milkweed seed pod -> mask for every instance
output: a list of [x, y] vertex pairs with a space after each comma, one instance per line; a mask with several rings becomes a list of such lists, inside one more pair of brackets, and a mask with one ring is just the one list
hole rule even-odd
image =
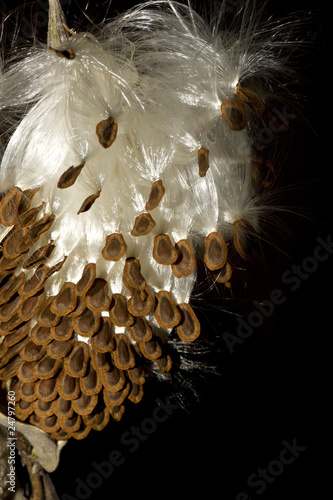
[[268, 189], [277, 177], [275, 165], [254, 151], [255, 136], [267, 116], [271, 85], [284, 70], [284, 61], [276, 59], [274, 40], [279, 40], [279, 29], [258, 30], [255, 12], [246, 4], [241, 31], [212, 28], [189, 7], [171, 1], [151, 2], [138, 6], [97, 30], [75, 34], [67, 26], [58, 0], [50, 0], [48, 44], [37, 43], [1, 74], [1, 112], [17, 110], [20, 117], [3, 153], [0, 176], [0, 326], [1, 346], [0, 379], [17, 394], [16, 417], [38, 427], [57, 440], [84, 439], [92, 429], [101, 431], [111, 419], [120, 420], [127, 405], [139, 403], [144, 395], [144, 385], [149, 374], [165, 378], [180, 366], [172, 354], [195, 347], [200, 338], [200, 321], [190, 298], [196, 281], [198, 263], [203, 263], [211, 277], [227, 289], [231, 289], [233, 268], [238, 258], [245, 264], [251, 257], [250, 236], [260, 235], [261, 189]]

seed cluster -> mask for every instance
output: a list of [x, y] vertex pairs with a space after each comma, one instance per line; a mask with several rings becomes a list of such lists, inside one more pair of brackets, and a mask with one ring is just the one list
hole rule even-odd
[[[112, 293], [106, 280], [97, 275], [97, 265], [91, 261], [85, 265], [81, 277], [76, 283], [65, 281], [56, 295], [49, 296], [44, 289], [48, 280], [63, 267], [67, 257], [53, 266], [47, 265], [57, 244], [52, 240], [30, 253], [41, 235], [49, 231], [56, 218], [54, 214], [43, 213], [45, 204], [31, 208], [33, 199], [38, 189], [23, 190], [16, 186], [0, 196], [0, 223], [5, 228], [0, 245], [0, 373], [0, 381], [8, 382], [17, 395], [16, 413], [18, 418], [42, 429], [57, 440], [82, 439], [92, 430], [102, 430], [112, 418], [118, 421], [122, 416], [128, 401], [137, 404], [143, 397], [147, 364], [152, 363], [163, 373], [170, 373], [173, 365], [167, 346], [153, 330], [149, 318], [151, 314], [161, 329], [174, 329], [183, 342], [194, 342], [200, 336], [200, 323], [189, 303], [177, 304], [171, 292], [166, 290], [154, 291], [142, 274], [140, 260], [127, 254], [127, 246], [123, 233], [113, 233], [106, 236], [101, 255], [106, 261], [123, 263], [122, 282], [128, 294]], [[171, 267], [173, 275], [178, 279], [187, 277], [195, 270], [197, 257], [189, 239], [182, 239], [174, 244], [167, 233], [154, 236], [152, 255], [157, 264]], [[230, 288], [232, 268], [228, 258], [228, 246], [220, 233], [212, 232], [205, 237], [203, 261], [219, 282]], [[222, 102], [222, 117], [232, 130], [241, 130], [246, 124], [245, 103], [261, 114], [264, 105], [256, 92], [237, 85], [237, 100]], [[145, 207], [146, 212], [139, 214], [133, 222], [131, 236], [141, 238], [151, 233], [157, 224], [151, 213], [162, 201], [166, 189], [159, 178], [152, 185]], [[249, 259], [248, 224], [239, 219], [232, 226], [234, 248], [243, 259]], [[96, 133], [102, 148], [110, 148], [117, 136], [118, 125], [114, 118], [110, 117], [96, 125]], [[68, 168], [61, 176], [57, 185], [58, 189], [66, 189], [74, 184], [85, 166], [84, 160], [80, 165]], [[209, 152], [203, 145], [198, 151], [198, 177], [204, 177], [209, 169]], [[101, 189], [84, 200], [77, 216], [90, 210], [101, 194]], [[254, 180], [260, 179], [262, 166], [259, 160], [255, 163]], [[60, 53], [64, 57], [70, 57], [70, 53]], [[123, 333], [118, 333], [116, 327], [122, 328]]]

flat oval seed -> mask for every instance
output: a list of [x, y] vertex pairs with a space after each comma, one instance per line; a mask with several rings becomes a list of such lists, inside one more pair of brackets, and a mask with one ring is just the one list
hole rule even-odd
[[58, 182], [57, 187], [60, 189], [65, 189], [73, 185], [77, 179], [85, 165], [85, 161], [83, 161], [80, 165], [76, 166], [77, 167], [72, 166], [62, 174]]
[[77, 303], [76, 286], [70, 282], [64, 283], [59, 292], [54, 298], [50, 306], [51, 313], [58, 315], [63, 316], [67, 315], [75, 309]]
[[163, 185], [162, 180], [157, 180], [157, 181], [153, 183], [150, 194], [149, 198], [145, 206], [146, 210], [152, 210], [158, 206], [162, 199], [165, 193], [165, 189]]
[[160, 234], [155, 236], [154, 241], [153, 256], [157, 263], [164, 265], [171, 265], [176, 261], [178, 257], [178, 253], [171, 241], [169, 236], [165, 234]]
[[263, 114], [266, 108], [266, 106], [261, 97], [257, 92], [247, 87], [244, 87], [238, 82], [236, 86], [236, 94], [238, 98], [253, 108], [255, 112], [259, 114]]
[[155, 317], [159, 325], [163, 328], [172, 328], [178, 325], [181, 319], [181, 316], [173, 297], [171, 293], [167, 291], [159, 291], [155, 296], [157, 301], [157, 305], [155, 309]]
[[176, 243], [175, 247], [178, 253], [178, 257], [176, 261], [172, 264], [171, 268], [174, 275], [178, 278], [186, 277], [190, 275], [194, 270], [196, 266], [196, 259], [194, 251], [192, 246], [189, 240], [183, 239]]
[[17, 187], [13, 187], [8, 193], [1, 198], [0, 195], [0, 220], [1, 224], [7, 227], [12, 226], [15, 224], [18, 214], [19, 206], [22, 195], [22, 190]]
[[234, 100], [224, 100], [221, 105], [222, 117], [232, 131], [239, 131], [245, 128], [247, 122], [246, 119], [246, 110], [244, 104], [238, 101]]
[[198, 151], [198, 156], [199, 176], [203, 178], [206, 174], [209, 168], [209, 150], [202, 146]]
[[224, 240], [220, 234], [216, 232], [211, 232], [205, 239], [205, 246], [204, 261], [209, 270], [214, 270], [221, 269], [225, 265], [227, 258], [228, 252], [228, 248]]
[[87, 212], [93, 205], [98, 198], [99, 198], [101, 191], [102, 190], [98, 190], [95, 194], [91, 195], [85, 199], [77, 213], [78, 216], [81, 213]]
[[155, 226], [156, 224], [155, 222], [149, 213], [143, 213], [136, 217], [133, 229], [132, 228], [131, 235], [134, 236], [138, 237], [140, 236], [144, 236], [150, 233]]
[[177, 333], [181, 340], [185, 342], [192, 342], [198, 338], [200, 334], [200, 323], [195, 314], [192, 308], [189, 304], [183, 303], [185, 304], [178, 304], [182, 314], [182, 320], [180, 324], [177, 328]]
[[108, 119], [102, 121], [97, 125], [96, 130], [97, 135], [100, 143], [104, 148], [108, 148], [112, 145], [115, 140], [117, 136], [118, 127], [117, 123], [113, 117], [109, 117]]
[[127, 246], [125, 241], [122, 235], [117, 233], [112, 234], [107, 236], [106, 241], [105, 247], [103, 248], [102, 253], [103, 258], [109, 261], [117, 261], [121, 259], [125, 254], [127, 250]]
[[96, 264], [94, 263], [88, 263], [84, 268], [81, 279], [78, 281], [76, 287], [77, 295], [85, 295], [88, 290], [94, 281], [94, 280], [96, 276]]

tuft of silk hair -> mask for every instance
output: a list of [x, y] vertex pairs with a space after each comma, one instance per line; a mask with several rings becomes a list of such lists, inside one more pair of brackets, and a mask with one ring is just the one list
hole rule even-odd
[[[53, 213], [55, 217], [51, 235], [56, 247], [50, 259], [50, 266], [68, 256], [62, 269], [46, 285], [47, 295], [57, 294], [64, 280], [77, 282], [87, 262], [96, 262], [98, 274], [109, 282], [112, 293], [128, 294], [122, 280], [122, 262], [106, 262], [101, 254], [107, 234], [126, 233], [127, 252], [140, 260], [142, 273], [154, 292], [170, 290], [178, 303], [189, 302], [196, 279], [196, 272], [179, 279], [174, 276], [170, 267], [157, 263], [151, 255], [155, 230], [143, 239], [130, 235], [134, 219], [143, 212], [153, 183], [160, 178], [166, 190], [163, 200], [153, 213], [159, 233], [169, 234], [173, 243], [183, 239], [189, 239], [199, 259], [203, 257], [205, 236], [217, 230], [228, 242], [232, 237], [232, 223], [244, 219], [260, 234], [259, 218], [263, 208], [251, 175], [253, 144], [262, 121], [250, 109], [246, 128], [235, 133], [221, 117], [221, 101], [234, 98], [237, 82], [249, 84], [265, 102], [291, 72], [287, 64], [290, 22], [272, 24], [263, 20], [264, 8], [253, 2], [242, 3], [232, 17], [228, 17], [225, 1], [216, 17], [207, 22], [187, 5], [171, 1], [150, 1], [136, 7], [100, 27], [70, 35], [65, 49], [74, 51], [75, 59], [61, 57], [46, 44], [37, 41], [31, 46], [15, 53], [4, 65], [0, 82], [0, 109], [3, 133], [14, 130], [2, 154], [0, 180], [1, 192], [18, 185], [22, 190], [40, 187], [33, 201], [34, 207], [44, 203], [43, 213]], [[110, 148], [102, 148], [96, 134], [96, 125], [111, 115], [118, 124], [117, 139]], [[80, 165], [84, 160], [85, 166], [74, 185], [64, 190], [56, 188], [60, 177], [71, 165]], [[202, 146], [209, 150], [209, 169], [204, 177], [198, 176], [198, 151]], [[87, 212], [77, 215], [83, 200], [101, 190], [99, 200]], [[155, 322], [156, 332], [161, 330]]]

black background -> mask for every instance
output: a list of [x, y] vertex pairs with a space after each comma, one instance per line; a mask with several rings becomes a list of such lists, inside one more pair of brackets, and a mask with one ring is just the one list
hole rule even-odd
[[[311, 12], [312, 26], [305, 24], [304, 33], [311, 30], [316, 40], [298, 58], [301, 91], [305, 96], [304, 114], [309, 125], [301, 125], [298, 119], [291, 127], [293, 145], [282, 186], [294, 186], [280, 192], [282, 202], [297, 207], [306, 218], [290, 214], [281, 216], [287, 227], [282, 235], [280, 228], [272, 237], [276, 240], [281, 236], [281, 247], [288, 255], [268, 249], [263, 265], [251, 267], [245, 275], [246, 289], [235, 290], [235, 301], [224, 300], [223, 292], [217, 293], [204, 303], [194, 300], [203, 326], [203, 331], [209, 337], [228, 331], [234, 334], [237, 323], [231, 314], [241, 308], [245, 318], [253, 308], [252, 300], [267, 300], [273, 288], [281, 290], [286, 297], [284, 304], [276, 307], [273, 315], [231, 354], [223, 339], [217, 345], [221, 350], [217, 355], [220, 375], [199, 386], [202, 400], [190, 404], [187, 412], [177, 408], [132, 454], [120, 441], [122, 435], [152, 417], [158, 396], [164, 401], [168, 393], [164, 387], [146, 389], [147, 397], [140, 405], [127, 413], [120, 423], [112, 423], [103, 433], [92, 432], [83, 442], [71, 442], [65, 446], [59, 468], [52, 476], [60, 498], [66, 493], [76, 498], [76, 477], [84, 482], [93, 471], [92, 462], [106, 461], [111, 450], [119, 450], [126, 460], [88, 498], [108, 499], [117, 494], [139, 494], [148, 498], [158, 495], [186, 496], [203, 494], [229, 500], [235, 500], [240, 492], [247, 492], [251, 499], [296, 499], [305, 497], [322, 498], [328, 493], [330, 441], [329, 410], [330, 343], [332, 332], [332, 281], [333, 257], [319, 264], [318, 269], [303, 280], [295, 291], [281, 281], [282, 274], [314, 254], [318, 236], [326, 240], [332, 234], [332, 160], [330, 156], [332, 140], [330, 127], [331, 115], [331, 80], [329, 73], [331, 62], [329, 35], [332, 27], [330, 14], [323, 1], [268, 2], [268, 11], [275, 17], [294, 11]], [[285, 440], [291, 443], [294, 439], [307, 449], [260, 495], [246, 483], [249, 476], [278, 458]], [[108, 2], [90, 2], [86, 12], [97, 22], [135, 4], [131, 2], [114, 1], [110, 6]], [[65, 8], [69, 26], [88, 26], [84, 14], [86, 3], [69, 2]], [[29, 16], [44, 2], [27, 2], [7, 20], [7, 39], [22, 10]], [[1, 3], [2, 13], [14, 11], [15, 2]]]

